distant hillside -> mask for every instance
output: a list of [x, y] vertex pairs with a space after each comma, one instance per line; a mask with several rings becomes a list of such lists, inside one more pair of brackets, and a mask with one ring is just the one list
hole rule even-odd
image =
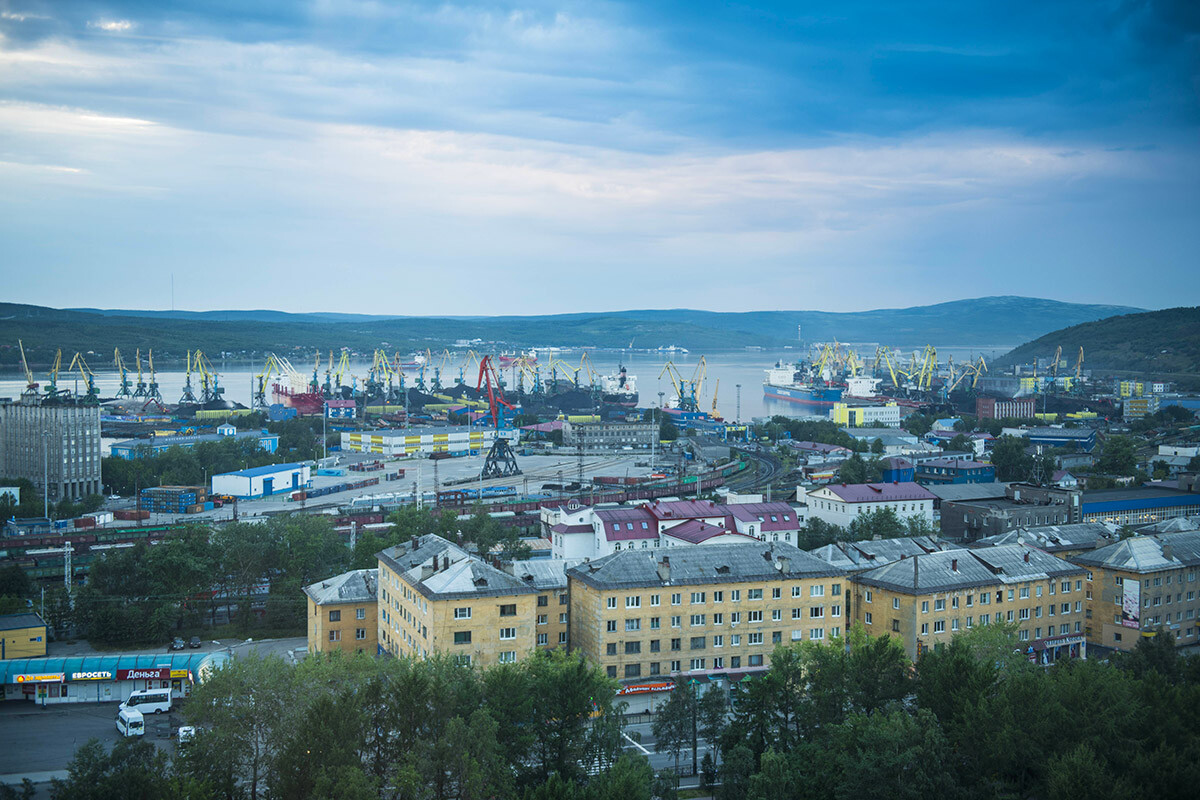
[[754, 346], [772, 348], [797, 344], [797, 324], [807, 341], [837, 339], [850, 342], [878, 342], [898, 346], [917, 346], [922, 344], [993, 345], [1033, 338], [1051, 328], [1139, 310], [1116, 306], [1074, 304], [1033, 298], [989, 297], [919, 307], [858, 312], [776, 311], [730, 313], [689, 310], [641, 310], [537, 316], [471, 317], [391, 317], [330, 313], [289, 313], [269, 310], [215, 311], [60, 310], [36, 306], [0, 303], [0, 365], [17, 363], [16, 341], [23, 340], [31, 361], [42, 364], [52, 359], [54, 350], [95, 352], [98, 362], [110, 361], [114, 346], [126, 353], [153, 348], [158, 360], [182, 359], [188, 349], [256, 355], [271, 351], [287, 354], [348, 347], [363, 353], [382, 346], [390, 350], [440, 349], [459, 339], [481, 339], [497, 348], [518, 348], [539, 345], [654, 348], [674, 344], [699, 352]]
[[1063, 357], [1073, 363], [1081, 346], [1085, 353], [1085, 366], [1089, 369], [1138, 372], [1150, 376], [1187, 376], [1200, 377], [1200, 307], [1182, 307], [1170, 309], [1118, 316], [1073, 326], [1053, 332], [1020, 346], [996, 361], [995, 367], [1030, 362], [1036, 357], [1052, 357], [1056, 347], [1063, 346]]

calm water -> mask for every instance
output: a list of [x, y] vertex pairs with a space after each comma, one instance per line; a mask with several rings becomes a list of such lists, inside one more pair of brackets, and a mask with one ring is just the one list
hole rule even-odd
[[[708, 375], [700, 394], [700, 407], [707, 411], [711, 409], [714, 391], [717, 395], [717, 409], [726, 419], [735, 419], [738, 410], [739, 386], [741, 419], [778, 414], [792, 416], [801, 414], [796, 405], [764, 398], [762, 392], [763, 372], [780, 360], [791, 363], [804, 354], [798, 350], [719, 352], [705, 355]], [[619, 364], [625, 364], [630, 375], [636, 377], [642, 407], [657, 402], [659, 392], [668, 401], [674, 394], [671, 382], [662, 372], [666, 362], [671, 359], [684, 379], [692, 379], [701, 353], [668, 354], [596, 350], [588, 352], [594, 367], [600, 374], [615, 374]], [[255, 377], [261, 367], [242, 363], [235, 364], [214, 363], [227, 399], [249, 406]], [[938, 346], [939, 360], [952, 356], [956, 362], [965, 362], [982, 354], [988, 361], [1007, 352], [1011, 346], [972, 347]], [[182, 371], [160, 371], [157, 376], [165, 401], [178, 402], [186, 377]], [[24, 380], [19, 371], [0, 372], [0, 396], [17, 397], [24, 388]], [[97, 371], [96, 383], [102, 397], [113, 397], [119, 385], [119, 375], [111, 368]], [[348, 372], [362, 379], [369, 370], [370, 362], [353, 362]], [[444, 383], [452, 383], [458, 375], [458, 362], [451, 362], [442, 377]], [[64, 377], [60, 372], [59, 388], [74, 388], [80, 383], [77, 378]], [[561, 353], [565, 361], [579, 363], [580, 351]], [[516, 385], [512, 372], [506, 370], [504, 376], [510, 386]], [[546, 358], [541, 358], [542, 379], [547, 379]], [[34, 378], [44, 383], [47, 375], [40, 371]], [[193, 377], [194, 391], [199, 392], [198, 381]], [[475, 376], [467, 374], [467, 381], [473, 385]], [[873, 347], [867, 356], [873, 357]], [[427, 371], [427, 380], [433, 376]]]

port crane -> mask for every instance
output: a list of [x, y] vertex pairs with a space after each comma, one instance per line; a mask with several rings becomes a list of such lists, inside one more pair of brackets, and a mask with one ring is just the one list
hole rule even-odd
[[476, 391], [481, 391], [486, 388], [489, 410], [496, 436], [491, 448], [487, 454], [481, 474], [481, 478], [507, 477], [521, 474], [514, 452], [507, 438], [500, 436], [500, 431], [502, 424], [502, 407], [513, 410], [513, 406], [505, 398], [500, 384], [499, 375], [490, 355], [484, 355], [480, 362]]
[[19, 339], [19, 346], [22, 364], [26, 380], [26, 388], [25, 393], [36, 393], [39, 387], [39, 383], [35, 381], [34, 376], [28, 365], [26, 355], [23, 346], [23, 342]]
[[99, 402], [99, 397], [94, 380], [94, 373], [88, 365], [82, 353], [76, 352], [73, 357], [68, 368], [68, 373], [78, 371], [86, 387], [86, 393], [82, 399], [85, 404], [90, 405], [97, 405]]
[[684, 379], [673, 361], [667, 361], [659, 375], [660, 380], [664, 375], [669, 378], [676, 393], [677, 399], [677, 406], [681, 411], [690, 412], [698, 411], [698, 399], [706, 374], [706, 359], [701, 356], [691, 379]]
[[115, 397], [120, 398], [132, 397], [132, 388], [129, 379], [126, 365], [121, 357], [119, 348], [114, 348], [114, 365], [118, 370], [120, 378], [120, 383], [117, 391]]
[[262, 369], [255, 377], [254, 391], [250, 407], [254, 410], [265, 410], [268, 406], [266, 398], [266, 384], [273, 375], [283, 375], [294, 371], [289, 363], [286, 370], [280, 359], [273, 353], [269, 353]]
[[150, 376], [149, 383], [144, 396], [147, 398], [147, 403], [142, 407], [144, 408], [152, 402], [162, 405], [162, 395], [156, 377], [156, 373], [153, 360], [153, 353], [151, 348], [148, 352], [148, 365]]
[[140, 355], [140, 347], [135, 350], [135, 362], [137, 378], [132, 396], [134, 398], [143, 398], [147, 397], [147, 386], [145, 382], [142, 370], [142, 363]]
[[193, 358], [192, 353], [189, 349], [186, 356], [185, 381], [179, 404], [193, 404], [197, 403], [192, 384], [192, 378]]

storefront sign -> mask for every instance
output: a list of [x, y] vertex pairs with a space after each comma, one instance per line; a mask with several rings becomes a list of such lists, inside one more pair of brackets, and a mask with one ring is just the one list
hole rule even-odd
[[1081, 636], [1070, 636], [1044, 640], [1041, 644], [1043, 648], [1048, 648], [1071, 645], [1082, 643], [1085, 637]]
[[170, 672], [169, 677], [173, 679], [190, 678], [190, 671], [186, 669], [172, 669]]
[[123, 669], [117, 671], [117, 680], [152, 680], [169, 679], [171, 671], [169, 667], [163, 667], [159, 668]]
[[629, 695], [673, 690], [675, 686], [674, 682], [662, 682], [664, 683], [643, 684], [627, 686], [620, 689], [617, 693], [619, 695]]
[[15, 676], [15, 682], [19, 684], [22, 683], [55, 683], [62, 682], [66, 676], [62, 673], [42, 673], [38, 674], [20, 674]]
[[113, 676], [112, 671], [102, 670], [84, 671], [74, 672], [70, 674], [70, 681], [85, 681], [112, 680]]

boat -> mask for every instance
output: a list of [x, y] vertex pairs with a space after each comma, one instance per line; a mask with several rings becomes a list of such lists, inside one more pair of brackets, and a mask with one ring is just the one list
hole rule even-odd
[[617, 375], [604, 376], [600, 377], [601, 398], [603, 403], [628, 407], [636, 407], [639, 397], [636, 387], [636, 377], [628, 375], [625, 367], [620, 364]]
[[764, 397], [792, 403], [816, 410], [827, 411], [837, 402], [842, 400], [844, 388], [809, 379], [789, 366], [777, 363], [775, 367], [767, 370], [763, 386]]

